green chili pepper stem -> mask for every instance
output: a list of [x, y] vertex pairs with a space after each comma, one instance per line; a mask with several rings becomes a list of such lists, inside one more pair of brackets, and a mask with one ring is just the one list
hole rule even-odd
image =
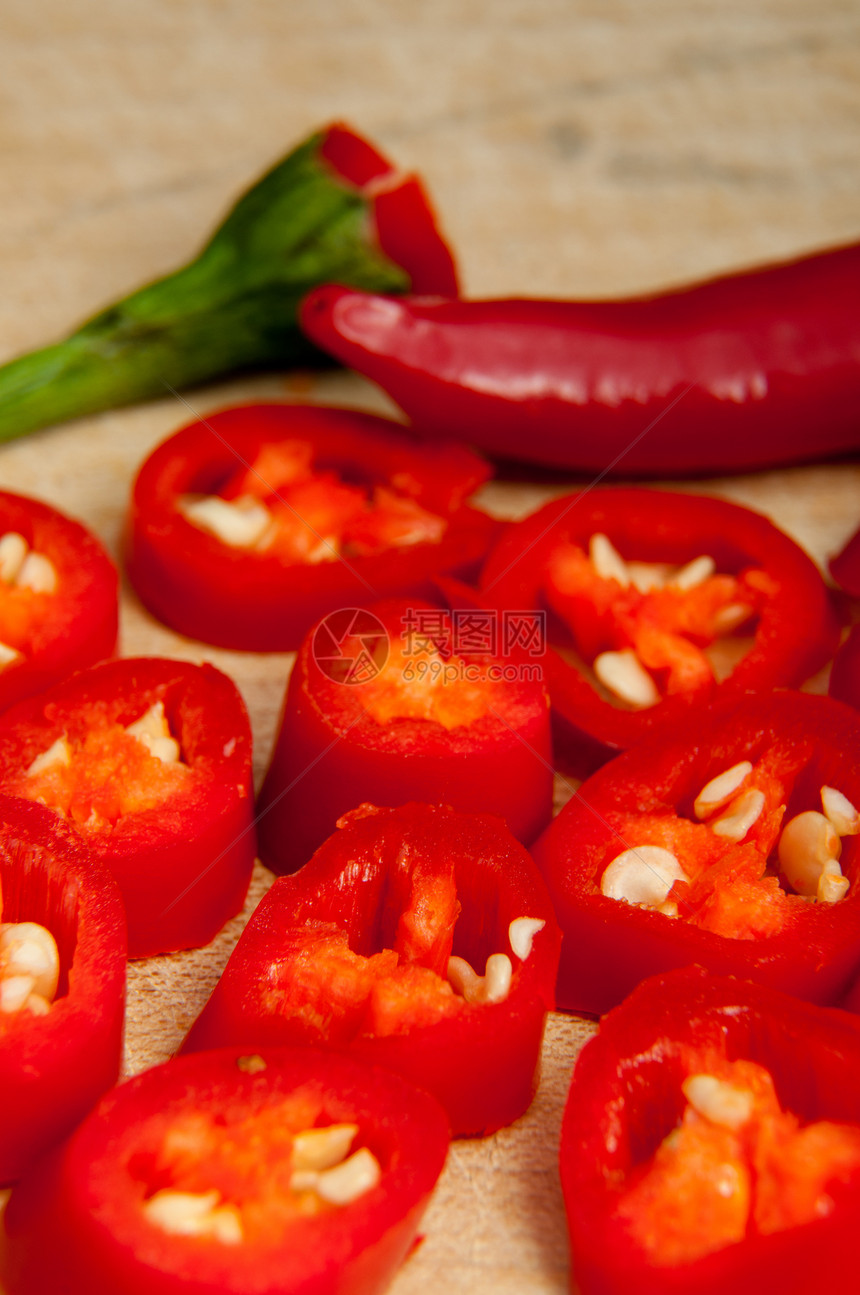
[[241, 198], [197, 258], [187, 266], [144, 287], [96, 315], [65, 340], [0, 366], [0, 441], [10, 440], [54, 423], [164, 394], [168, 386], [179, 389], [244, 369], [293, 367], [321, 361], [321, 354], [302, 334], [295, 319], [298, 302], [314, 285], [332, 280], [383, 293], [408, 290], [409, 276], [371, 243], [368, 199], [359, 190], [340, 181], [318, 154], [323, 135], [317, 133], [288, 155]]

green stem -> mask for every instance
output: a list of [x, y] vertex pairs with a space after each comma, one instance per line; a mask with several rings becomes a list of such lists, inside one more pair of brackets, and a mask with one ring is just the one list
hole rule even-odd
[[369, 238], [369, 203], [360, 190], [341, 182], [318, 156], [322, 135], [313, 136], [285, 158], [242, 197], [196, 259], [187, 266], [144, 287], [94, 317], [65, 340], [0, 366], [0, 442], [54, 423], [164, 394], [168, 385], [178, 389], [243, 369], [293, 366], [318, 362], [321, 355], [296, 326], [296, 307], [303, 296], [319, 282], [337, 281], [379, 292], [407, 291], [409, 276], [379, 251]]

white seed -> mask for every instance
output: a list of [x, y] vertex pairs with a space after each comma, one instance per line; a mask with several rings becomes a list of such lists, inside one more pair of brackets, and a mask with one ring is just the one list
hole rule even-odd
[[0, 641], [0, 672], [13, 662], [22, 658], [22, 654], [12, 647]]
[[19, 572], [28, 552], [29, 546], [23, 536], [16, 532], [6, 532], [0, 539], [0, 580], [8, 584], [12, 584]]
[[72, 751], [64, 734], [55, 740], [50, 747], [35, 757], [26, 771], [26, 776], [36, 776], [53, 768], [71, 765]]
[[376, 1186], [381, 1178], [381, 1168], [378, 1161], [371, 1151], [366, 1147], [360, 1149], [340, 1164], [319, 1174], [316, 1191], [324, 1200], [336, 1205], [347, 1205]]
[[34, 592], [50, 594], [56, 591], [58, 584], [58, 578], [56, 569], [51, 561], [45, 555], [32, 551], [27, 554], [14, 582], [16, 587], [28, 588]]
[[32, 978], [33, 984], [31, 991], [49, 1002], [53, 1001], [58, 985], [60, 962], [57, 944], [52, 934], [42, 925], [31, 922], [0, 924], [0, 974], [3, 978], [24, 975]]
[[816, 897], [819, 902], [831, 904], [838, 902], [845, 897], [850, 887], [850, 881], [842, 875], [841, 869], [838, 861], [834, 859], [829, 861], [825, 864], [817, 886]]
[[829, 786], [822, 786], [820, 794], [824, 814], [840, 836], [855, 835], [860, 833], [860, 815], [854, 805], [839, 791]]
[[674, 883], [689, 880], [678, 860], [670, 851], [658, 846], [642, 845], [625, 851], [612, 860], [601, 877], [601, 892], [606, 896], [613, 899], [656, 908], [664, 904]]
[[742, 761], [713, 778], [701, 789], [694, 803], [694, 812], [699, 819], [704, 819], [730, 801], [745, 779], [752, 771], [752, 764], [748, 761]]
[[700, 585], [713, 576], [717, 567], [712, 557], [706, 555], [701, 555], [673, 573], [667, 582], [670, 587], [674, 587], [684, 590], [689, 590]]
[[791, 887], [799, 894], [817, 897], [819, 880], [827, 864], [837, 860], [841, 854], [841, 841], [832, 824], [824, 815], [815, 811], [806, 811], [791, 819], [783, 828], [778, 841], [778, 857], [783, 872]]
[[661, 699], [654, 681], [642, 665], [633, 649], [616, 651], [607, 651], [600, 654], [594, 659], [593, 668], [598, 680], [619, 699], [633, 706], [643, 708], [653, 706]]
[[639, 592], [645, 594], [655, 589], [664, 587], [670, 569], [664, 564], [660, 564], [631, 561], [626, 564], [630, 581]]
[[512, 951], [521, 961], [526, 961], [531, 952], [534, 936], [545, 927], [545, 920], [525, 917], [520, 917], [512, 921], [509, 926], [509, 940]]
[[304, 1130], [294, 1137], [292, 1151], [292, 1164], [297, 1171], [310, 1170], [318, 1171], [328, 1169], [342, 1162], [346, 1156], [358, 1131], [358, 1125], [345, 1123]]
[[630, 576], [626, 563], [605, 534], [599, 532], [592, 535], [589, 541], [589, 558], [598, 576], [605, 579], [614, 579], [625, 588], [630, 585]]
[[742, 841], [763, 812], [766, 803], [764, 794], [759, 788], [749, 788], [732, 800], [728, 808], [728, 813], [711, 822], [710, 826], [716, 835], [736, 843]]
[[217, 496], [206, 496], [198, 499], [186, 498], [179, 501], [179, 511], [194, 525], [208, 532], [230, 547], [251, 547], [261, 540], [271, 520], [271, 515], [264, 505], [254, 497], [249, 495], [230, 501]]
[[690, 1104], [698, 1114], [712, 1123], [734, 1131], [740, 1129], [753, 1116], [754, 1098], [752, 1091], [736, 1087], [712, 1075], [700, 1073], [686, 1077], [682, 1085], [682, 1091]]
[[148, 1221], [170, 1235], [210, 1237], [224, 1244], [240, 1244], [244, 1239], [241, 1217], [235, 1206], [229, 1204], [220, 1205], [220, 1193], [216, 1189], [202, 1194], [165, 1189], [156, 1193], [144, 1202], [143, 1211]]
[[340, 543], [336, 535], [322, 537], [316, 545], [306, 555], [305, 561], [314, 564], [336, 560], [340, 554]]
[[463, 997], [468, 1004], [475, 1005], [500, 1002], [506, 999], [510, 990], [513, 971], [511, 961], [506, 954], [494, 954], [488, 957], [484, 976], [479, 976], [465, 959], [455, 956], [449, 958], [447, 966], [447, 977], [455, 991]]
[[5, 976], [0, 980], [0, 1012], [7, 1013], [12, 1013], [20, 1011], [26, 1007], [29, 997], [34, 993], [35, 980], [32, 976], [24, 974]]
[[181, 754], [179, 744], [171, 734], [164, 711], [163, 702], [157, 701], [137, 720], [126, 727], [126, 732], [145, 746], [150, 753], [164, 763], [177, 763]]
[[714, 615], [713, 628], [717, 634], [729, 634], [749, 619], [752, 609], [747, 605], [739, 603], [731, 603], [722, 608]]

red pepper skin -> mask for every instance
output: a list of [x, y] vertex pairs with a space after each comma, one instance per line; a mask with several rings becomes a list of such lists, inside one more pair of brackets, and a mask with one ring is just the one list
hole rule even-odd
[[233, 682], [214, 667], [154, 658], [131, 658], [103, 663], [10, 710], [0, 717], [0, 789], [16, 785], [34, 758], [65, 733], [86, 732], [86, 713], [94, 707], [104, 708], [109, 718], [125, 725], [134, 722], [155, 702], [162, 699], [172, 732], [190, 769], [189, 786], [154, 808], [120, 816], [111, 832], [74, 825], [96, 856], [110, 869], [119, 885], [128, 913], [129, 957], [138, 958], [206, 944], [243, 905], [255, 857], [250, 725], [244, 704]]
[[[690, 818], [693, 799], [709, 779], [746, 758], [755, 760], [768, 743], [776, 740], [810, 746], [814, 754], [802, 777], [812, 809], [820, 786], [827, 783], [842, 791], [854, 805], [860, 802], [860, 723], [855, 712], [831, 699], [811, 694], [780, 692], [747, 697], [698, 713], [616, 758], [588, 779], [533, 846], [532, 853], [547, 882], [564, 938], [556, 997], [561, 1008], [600, 1015], [618, 1003], [647, 976], [696, 962], [716, 973], [735, 974], [822, 1004], [839, 1003], [860, 967], [860, 850], [857, 837], [845, 838], [840, 862], [852, 888], [840, 903], [804, 905], [776, 935], [751, 939], [731, 939], [600, 894], [599, 883], [607, 846], [615, 836], [605, 817], [617, 811], [659, 813], [671, 806]], [[789, 803], [787, 818], [797, 812]]]
[[452, 253], [436, 228], [436, 218], [427, 195], [419, 179], [411, 175], [400, 175], [390, 162], [369, 143], [342, 123], [334, 123], [327, 129], [319, 154], [344, 180], [360, 189], [370, 201], [377, 240], [383, 253], [408, 273], [413, 293], [432, 293], [450, 297], [458, 296], [457, 272]]
[[519, 523], [510, 526], [489, 555], [480, 578], [483, 602], [502, 607], [543, 607], [546, 573], [553, 551], [568, 541], [586, 548], [593, 533], [605, 532], [624, 558], [681, 565], [705, 553], [714, 558], [718, 572], [735, 573], [745, 567], [761, 567], [777, 587], [773, 595], [765, 598], [752, 646], [730, 675], [708, 693], [677, 694], [641, 710], [624, 709], [603, 697], [579, 669], [550, 648], [544, 660], [545, 678], [550, 692], [556, 757], [581, 777], [611, 756], [670, 723], [682, 723], [705, 702], [775, 687], [800, 685], [831, 658], [839, 639], [839, 623], [826, 586], [815, 565], [799, 546], [758, 512], [717, 498], [640, 488], [608, 488], [555, 499]]
[[2, 889], [4, 922], [33, 921], [50, 929], [60, 950], [61, 976], [58, 995], [47, 1016], [17, 1013], [0, 1023], [0, 1186], [13, 1183], [36, 1157], [67, 1134], [117, 1079], [121, 1057], [125, 993], [126, 943], [124, 910], [115, 882], [79, 839], [44, 806], [0, 795], [0, 885]]
[[[135, 481], [127, 529], [126, 560], [128, 574], [140, 598], [155, 616], [182, 634], [228, 648], [263, 651], [294, 650], [313, 622], [330, 612], [375, 598], [409, 593], [428, 596], [437, 573], [475, 573], [499, 527], [495, 521], [462, 501], [490, 475], [486, 463], [460, 446], [418, 447], [390, 420], [346, 409], [270, 404], [224, 409], [180, 430], [156, 448], [142, 466]], [[278, 557], [228, 546], [188, 521], [176, 508], [181, 494], [214, 491], [243, 464], [250, 464], [266, 444], [298, 440], [311, 442], [317, 463], [371, 485], [396, 486], [406, 480], [408, 492], [421, 506], [446, 518], [448, 526], [439, 543], [422, 542], [343, 560], [287, 564]]]
[[[560, 937], [544, 885], [525, 849], [514, 841], [501, 822], [487, 815], [459, 814], [446, 807], [411, 804], [393, 810], [364, 806], [343, 818], [337, 830], [297, 875], [278, 879], [253, 914], [213, 994], [183, 1047], [194, 1050], [228, 1045], [327, 1044], [394, 1071], [433, 1094], [446, 1109], [454, 1136], [482, 1136], [512, 1122], [527, 1110], [535, 1091], [545, 1015], [552, 1007]], [[350, 947], [366, 956], [393, 945], [395, 927], [409, 896], [409, 877], [418, 863], [439, 871], [452, 859], [461, 913], [454, 931], [454, 951], [482, 974], [489, 954], [509, 951], [508, 926], [517, 917], [541, 918], [546, 925], [534, 935], [532, 951], [524, 962], [512, 955], [515, 971], [510, 993], [503, 1002], [468, 1007], [462, 1014], [388, 1036], [354, 1034], [347, 1038], [328, 1038], [326, 1023], [315, 1025], [277, 1001], [277, 973], [272, 971], [288, 937], [301, 942], [301, 929], [311, 921], [332, 922], [349, 933]]]
[[752, 1295], [776, 1288], [783, 1295], [804, 1295], [815, 1290], [847, 1295], [856, 1290], [857, 1194], [841, 1197], [830, 1214], [800, 1226], [763, 1236], [757, 1234], [692, 1262], [673, 1267], [650, 1264], [612, 1215], [632, 1169], [647, 1160], [681, 1115], [682, 1047], [711, 1047], [733, 1059], [750, 1059], [770, 1070], [782, 1105], [807, 1121], [823, 1119], [860, 1124], [860, 1030], [849, 1014], [814, 1007], [762, 986], [707, 974], [702, 968], [692, 967], [648, 980], [602, 1021], [598, 1035], [586, 1044], [576, 1064], [561, 1132], [560, 1168], [571, 1242], [576, 1289], [587, 1295], [721, 1295]]
[[[15, 1192], [6, 1213], [6, 1244], [0, 1268], [8, 1295], [153, 1295], [336, 1295], [374, 1295], [386, 1288], [414, 1241], [418, 1224], [444, 1162], [448, 1144], [447, 1122], [436, 1101], [388, 1073], [365, 1066], [353, 1059], [310, 1049], [262, 1049], [263, 1069], [242, 1070], [250, 1058], [234, 1049], [177, 1059], [143, 1073], [111, 1092], [57, 1153], [40, 1164]], [[301, 1088], [321, 1094], [325, 1122], [355, 1122], [384, 1169], [380, 1183], [350, 1204], [328, 1213], [295, 1221], [277, 1238], [228, 1244], [166, 1234], [142, 1216], [147, 1161], [152, 1161], [172, 1120], [185, 1112], [210, 1112], [230, 1121]]]
[[115, 567], [99, 541], [85, 527], [39, 500], [0, 490], [0, 535], [15, 531], [23, 536], [30, 548], [48, 558], [58, 574], [58, 590], [51, 596], [50, 615], [40, 624], [23, 657], [6, 666], [0, 673], [0, 711], [49, 687], [71, 673], [112, 655], [116, 647], [118, 620], [118, 575]]
[[856, 625], [850, 631], [845, 641], [838, 650], [834, 658], [829, 684], [829, 694], [838, 700], [860, 710], [860, 625]]
[[860, 597], [860, 527], [845, 545], [842, 550], [831, 558], [828, 565], [833, 578], [841, 588], [855, 597]]
[[858, 449], [860, 327], [854, 306], [860, 290], [860, 248], [858, 244], [648, 297], [619, 300], [576, 302], [526, 300], [452, 301], [372, 295], [331, 284], [312, 290], [299, 309], [300, 325], [317, 345], [382, 386], [411, 419], [418, 435], [456, 437], [503, 458], [586, 472], [670, 476], [742, 471]]
[[[315, 629], [303, 640], [289, 680], [276, 743], [258, 799], [258, 839], [261, 860], [276, 873], [290, 873], [303, 866], [316, 848], [333, 832], [340, 816], [358, 804], [397, 805], [413, 800], [449, 805], [458, 810], [490, 813], [504, 819], [513, 835], [528, 845], [549, 821], [552, 811], [553, 773], [548, 700], [541, 680], [519, 679], [501, 684], [486, 714], [449, 730], [430, 718], [399, 718], [383, 725], [366, 712], [362, 684], [344, 684], [326, 675], [315, 658]], [[426, 607], [420, 602], [392, 601], [368, 607], [385, 627], [390, 641], [396, 643], [407, 614]], [[494, 658], [472, 659], [473, 668], [484, 671]]]

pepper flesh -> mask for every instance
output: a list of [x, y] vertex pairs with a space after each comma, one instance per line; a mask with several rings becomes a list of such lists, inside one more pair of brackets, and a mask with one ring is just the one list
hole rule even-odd
[[[706, 877], [677, 889], [678, 918], [608, 897], [600, 892], [600, 875], [615, 853], [647, 843], [671, 846], [680, 836], [710, 835], [707, 826], [692, 822], [694, 800], [709, 780], [743, 760], [767, 762], [776, 776], [771, 812], [764, 812], [750, 831], [760, 834], [768, 856], [785, 807], [785, 820], [820, 804], [820, 788], [834, 786], [855, 805], [860, 799], [860, 726], [855, 712], [828, 698], [801, 693], [781, 692], [743, 698], [704, 709], [680, 725], [624, 753], [588, 779], [533, 847], [533, 855], [548, 884], [563, 935], [557, 997], [561, 1007], [600, 1014], [618, 1003], [646, 976], [696, 962], [716, 972], [737, 974], [823, 1004], [841, 1001], [860, 968], [860, 892], [856, 892], [857, 837], [844, 840], [840, 862], [853, 887], [839, 903], [813, 903], [781, 892], [775, 860], [762, 876], [764, 853], [750, 844], [725, 844], [714, 891]], [[692, 914], [703, 909], [703, 926], [682, 920], [685, 905]]]
[[[596, 647], [587, 637], [604, 633], [600, 610], [586, 608], [566, 627], [559, 618], [550, 621], [551, 646], [543, 662], [551, 703], [556, 757], [579, 776], [591, 771], [615, 751], [626, 748], [668, 722], [685, 723], [692, 710], [709, 701], [753, 690], [799, 685], [829, 660], [838, 641], [839, 628], [829, 593], [816, 567], [798, 545], [760, 514], [722, 499], [641, 488], [609, 488], [563, 496], [509, 527], [489, 555], [481, 574], [479, 596], [484, 605], [539, 609], [548, 606], [554, 559], [571, 544], [587, 550], [592, 535], [606, 534], [623, 559], [679, 567], [706, 554], [714, 560], [716, 571], [748, 587], [754, 579], [755, 619], [739, 629], [748, 639], [730, 634], [719, 640], [732, 660], [743, 653], [723, 680], [696, 678], [694, 689], [677, 691], [643, 710], [617, 704], [593, 682], [580, 660], [566, 658], [579, 633], [585, 661]], [[630, 594], [606, 579], [611, 598]]]
[[[432, 634], [425, 644], [416, 637], [414, 656], [400, 638], [405, 626], [423, 617], [444, 624], [448, 611], [423, 603], [392, 600], [328, 618], [304, 639], [291, 674], [274, 751], [258, 800], [260, 854], [266, 865], [278, 872], [295, 872], [333, 830], [340, 816], [363, 801], [387, 806], [418, 800], [499, 815], [516, 838], [528, 844], [551, 818], [552, 770], [548, 704], [539, 672], [516, 677], [516, 665], [484, 654], [461, 657], [437, 651]], [[341, 662], [363, 661], [363, 645], [373, 643], [377, 661], [370, 660], [366, 678], [339, 678], [333, 669]]]
[[73, 833], [46, 808], [4, 795], [0, 797], [0, 877], [3, 922], [36, 922], [49, 930], [56, 941], [61, 959], [57, 996], [44, 1016], [28, 1012], [0, 1013], [0, 1186], [14, 1182], [34, 1159], [68, 1133], [117, 1079], [121, 1059], [125, 988], [125, 920], [121, 898], [113, 879]]
[[[130, 957], [138, 957], [206, 944], [242, 906], [253, 864], [255, 845], [252, 817], [251, 738], [247, 713], [234, 684], [214, 668], [151, 658], [131, 658], [99, 665], [6, 712], [0, 721], [0, 788], [17, 796], [44, 800], [77, 832], [118, 881], [128, 912]], [[166, 763], [127, 731], [160, 702], [181, 760]]]
[[[860, 1116], [856, 1078], [860, 1057], [860, 1028], [849, 1014], [820, 1009], [763, 986], [692, 967], [651, 978], [602, 1020], [598, 1036], [587, 1043], [577, 1062], [562, 1125], [560, 1165], [577, 1289], [588, 1295], [627, 1295], [632, 1289], [650, 1295], [712, 1295], [730, 1290], [746, 1295], [775, 1287], [789, 1295], [822, 1289], [846, 1295], [856, 1287], [854, 1232], [860, 1204], [860, 1182], [854, 1169], [832, 1175], [817, 1198], [815, 1172], [822, 1156], [811, 1146], [801, 1158], [793, 1193], [791, 1155], [780, 1153], [779, 1138], [759, 1149], [763, 1160], [775, 1153], [777, 1162], [759, 1176], [761, 1187], [780, 1184], [788, 1190], [760, 1196], [757, 1216], [735, 1241], [711, 1252], [669, 1263], [649, 1254], [633, 1237], [623, 1202], [664, 1138], [677, 1126], [684, 1107], [681, 1085], [702, 1065], [722, 1076], [734, 1065], [760, 1067], [771, 1074], [780, 1106], [803, 1125], [807, 1139], [818, 1122], [853, 1126], [847, 1138], [856, 1142]], [[693, 1181], [668, 1205], [668, 1213], [682, 1215], [694, 1194], [706, 1191], [701, 1173]], [[666, 1235], [655, 1229], [655, 1246], [667, 1245]], [[818, 1217], [808, 1217], [809, 1197], [818, 1208]], [[728, 1168], [733, 1161], [726, 1155], [715, 1158]], [[704, 1209], [697, 1225], [708, 1226]]]
[[[354, 410], [269, 403], [221, 410], [180, 430], [156, 448], [141, 467], [133, 489], [125, 546], [128, 573], [137, 592], [152, 613], [181, 633], [229, 648], [266, 651], [294, 649], [315, 620], [340, 608], [363, 605], [368, 599], [410, 593], [427, 597], [437, 573], [475, 574], [499, 525], [464, 501], [489, 474], [486, 463], [460, 446], [420, 447], [404, 437], [399, 424]], [[181, 501], [198, 495], [245, 499], [267, 507], [260, 542], [231, 545], [192, 522]]]
[[8, 440], [47, 425], [151, 397], [164, 397], [166, 389], [194, 385], [237, 370], [319, 362], [319, 355], [300, 333], [295, 316], [299, 301], [313, 284], [336, 278], [380, 291], [434, 291], [456, 296], [456, 271], [419, 180], [398, 174], [377, 149], [339, 122], [309, 137], [242, 195], [195, 261], [99, 312], [64, 341], [21, 357], [0, 368], [0, 440]]
[[[183, 1046], [187, 1051], [231, 1045], [312, 1044], [343, 1049], [393, 1070], [434, 1094], [447, 1110], [454, 1136], [485, 1134], [511, 1122], [526, 1110], [534, 1092], [545, 1013], [551, 1006], [559, 936], [545, 889], [528, 855], [496, 818], [458, 813], [446, 807], [413, 804], [390, 810], [366, 805], [342, 817], [336, 832], [295, 876], [277, 880], [251, 918], [211, 998]], [[506, 954], [514, 969], [508, 992], [499, 1001], [470, 1004], [443, 978], [452, 952], [482, 974], [491, 955]], [[519, 918], [534, 919], [537, 928], [524, 957], [514, 952], [509, 927]]]
[[[444, 1163], [449, 1137], [444, 1114], [434, 1099], [390, 1074], [330, 1052], [265, 1048], [250, 1056], [233, 1049], [175, 1060], [152, 1069], [113, 1090], [49, 1161], [43, 1162], [15, 1192], [6, 1212], [6, 1243], [0, 1265], [4, 1288], [13, 1294], [41, 1295], [61, 1290], [70, 1295], [144, 1295], [155, 1290], [170, 1295], [217, 1291], [237, 1295], [341, 1295], [378, 1295], [388, 1284], [413, 1243], [422, 1213]], [[381, 1170], [377, 1183], [343, 1205], [310, 1202], [313, 1193], [291, 1187], [299, 1129], [317, 1132], [346, 1123], [356, 1127], [356, 1146], [372, 1152]], [[190, 1205], [199, 1213], [221, 1209], [221, 1230], [169, 1229], [176, 1206]], [[176, 1190], [176, 1196], [163, 1213], [153, 1203], [158, 1193]]]
[[319, 346], [377, 383], [402, 407], [420, 436], [454, 436], [503, 458], [589, 472], [671, 477], [737, 471], [828, 456], [858, 448], [860, 326], [854, 306], [860, 289], [860, 244], [853, 245], [659, 294], [628, 300], [587, 302], [520, 300], [480, 301], [398, 300], [328, 284], [313, 291], [300, 308], [300, 325]]

